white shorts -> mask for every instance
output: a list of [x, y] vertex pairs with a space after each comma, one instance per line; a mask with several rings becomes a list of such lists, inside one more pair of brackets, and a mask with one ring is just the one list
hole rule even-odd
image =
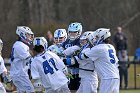
[[6, 93], [6, 91], [2, 83], [0, 81], [0, 93]]
[[46, 88], [44, 93], [70, 93], [70, 91], [67, 84], [65, 84], [65, 85], [56, 90], [52, 90], [51, 88], [47, 89]]
[[105, 80], [101, 80], [100, 85], [100, 93], [119, 93], [119, 89], [120, 81], [119, 79], [103, 79]]
[[81, 79], [80, 86], [76, 93], [97, 93], [98, 81], [96, 80], [97, 81], [91, 80], [86, 80], [88, 79], [85, 80]]
[[16, 77], [11, 77], [13, 81], [13, 82], [17, 89], [17, 93], [28, 92], [26, 93], [33, 92], [34, 92], [34, 88], [28, 76], [14, 76]]

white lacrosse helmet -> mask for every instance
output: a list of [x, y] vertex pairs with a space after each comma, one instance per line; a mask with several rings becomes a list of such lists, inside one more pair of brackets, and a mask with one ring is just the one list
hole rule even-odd
[[96, 30], [97, 38], [97, 44], [100, 44], [101, 43], [106, 39], [111, 36], [110, 29], [104, 28], [100, 28]]
[[[25, 40], [29, 43], [31, 43], [33, 39], [34, 34], [29, 27], [25, 26], [17, 26], [16, 34], [23, 40]], [[27, 34], [31, 36], [32, 37], [28, 37]]]
[[[79, 37], [80, 37], [80, 36], [82, 32], [82, 27], [81, 23], [75, 22], [76, 23], [71, 23], [68, 28], [68, 35], [70, 40], [74, 40]], [[75, 35], [71, 35], [70, 33], [77, 33]]]
[[90, 45], [91, 43], [94, 47], [97, 41], [96, 38], [97, 35], [95, 31], [93, 32], [90, 34], [89, 33], [88, 40], [90, 43]]
[[93, 33], [92, 31], [87, 31], [83, 33], [80, 38], [81, 40], [84, 39], [88, 39], [89, 35]]
[[47, 40], [43, 37], [35, 37], [33, 41], [33, 46], [40, 46], [40, 45], [44, 47], [45, 50], [47, 50], [48, 44]]
[[0, 53], [2, 50], [3, 46], [3, 42], [0, 38]]
[[87, 31], [83, 33], [80, 38], [80, 43], [82, 46], [88, 44], [89, 44], [89, 39], [88, 41], [89, 35], [93, 33], [92, 31]]
[[54, 38], [57, 43], [57, 44], [61, 44], [63, 42], [67, 39], [67, 33], [65, 29], [58, 29], [56, 30], [55, 30], [54, 34]]

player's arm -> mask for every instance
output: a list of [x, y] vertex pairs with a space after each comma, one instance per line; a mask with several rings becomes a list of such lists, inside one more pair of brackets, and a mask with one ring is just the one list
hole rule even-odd
[[30, 56], [31, 58], [31, 55], [29, 51], [30, 50], [22, 46], [16, 46], [14, 49], [16, 53], [17, 53], [20, 58], [24, 60], [29, 58]]
[[82, 60], [89, 58], [93, 60], [91, 61], [95, 61], [97, 58], [98, 60], [98, 58], [102, 52], [103, 51], [98, 49], [98, 48], [93, 47], [89, 50], [84, 52], [85, 53], [80, 53], [78, 56], [79, 59]]
[[24, 60], [24, 61], [26, 65], [24, 69], [26, 70], [30, 69], [30, 64], [32, 56], [31, 55], [29, 51], [30, 50], [21, 46], [20, 47], [16, 47], [15, 50], [15, 51], [22, 60]]
[[54, 49], [54, 45], [52, 45], [48, 47], [49, 52], [50, 51], [53, 51]]
[[43, 91], [42, 90], [42, 84], [40, 78], [39, 71], [38, 73], [38, 68], [36, 64], [34, 59], [32, 59], [31, 66], [31, 74], [34, 87], [37, 92]]
[[63, 53], [65, 55], [72, 55], [75, 51], [80, 50], [80, 47], [76, 45], [71, 47], [70, 47], [64, 50]]
[[0, 71], [1, 69], [0, 73], [4, 73], [7, 74], [7, 70], [5, 66], [3, 58], [0, 60]]
[[3, 57], [0, 61], [1, 65], [0, 63], [0, 73], [2, 73], [2, 76], [4, 80], [6, 83], [10, 83], [11, 81], [11, 79], [7, 70], [4, 64], [4, 62]]

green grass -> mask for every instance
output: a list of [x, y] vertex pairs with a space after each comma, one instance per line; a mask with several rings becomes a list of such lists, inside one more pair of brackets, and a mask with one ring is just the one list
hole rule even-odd
[[[135, 90], [131, 90], [129, 89], [127, 90], [120, 90], [119, 93], [140, 93], [140, 89], [138, 90], [139, 89]], [[99, 93], [99, 89], [98, 92]]]
[[[134, 66], [135, 65], [131, 64], [129, 69], [128, 70], [128, 87], [130, 88], [134, 88], [134, 84], [135, 86], [134, 81]], [[140, 88], [140, 76], [136, 76], [136, 84], [137, 88]], [[140, 74], [140, 65], [138, 63], [136, 66], [136, 74]], [[124, 85], [124, 82], [123, 83]], [[139, 93], [140, 93], [140, 92], [139, 91]]]
[[120, 93], [140, 93], [140, 90], [120, 90]]

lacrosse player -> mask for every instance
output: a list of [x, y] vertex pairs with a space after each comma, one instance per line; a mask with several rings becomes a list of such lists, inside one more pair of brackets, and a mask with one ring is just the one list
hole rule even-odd
[[[95, 70], [94, 66], [94, 62], [89, 58], [88, 58], [84, 60], [80, 60], [77, 56], [73, 56], [73, 57], [65, 59], [67, 60], [62, 60], [67, 64], [68, 62], [68, 65], [72, 65], [78, 63], [79, 65], [79, 77], [81, 78], [80, 85], [79, 90], [78, 88], [77, 93], [97, 93], [98, 82], [96, 70], [95, 72], [94, 68]], [[94, 34], [96, 32], [89, 31], [85, 32], [81, 35], [80, 40], [81, 49], [75, 52], [79, 52], [84, 53], [85, 51], [89, 51], [91, 47], [92, 47], [94, 46], [90, 44], [90, 40], [92, 39], [92, 40], [96, 38]]]
[[[90, 58], [84, 59], [86, 60], [81, 60], [77, 57], [75, 57], [76, 60], [79, 64], [79, 77], [81, 78], [80, 85], [80, 86], [76, 93], [97, 93], [98, 81], [97, 74], [94, 67], [94, 63]], [[84, 53], [85, 51], [89, 51], [90, 49], [93, 45], [90, 44], [89, 39], [92, 37], [93, 40], [95, 37], [94, 33], [96, 32], [88, 31], [86, 32], [84, 32], [81, 36], [80, 38], [81, 50], [80, 49], [81, 53]]]
[[55, 53], [61, 58], [63, 56], [62, 53], [64, 49], [63, 50], [62, 44], [65, 40], [66, 42], [67, 37], [67, 33], [65, 29], [57, 29], [54, 33], [54, 40], [55, 44], [48, 47], [48, 51], [49, 49], [50, 51]]
[[[81, 23], [75, 22], [76, 23], [71, 23], [68, 28], [68, 38], [64, 43], [63, 41], [62, 46], [64, 49], [63, 54], [67, 56], [67, 57], [71, 57], [72, 54], [73, 56], [74, 51], [79, 50], [80, 48], [80, 38], [79, 38], [82, 32], [82, 27]], [[75, 93], [76, 91], [79, 87], [80, 83], [79, 80], [80, 82], [79, 73], [78, 64], [71, 66], [68, 67], [69, 72], [72, 74], [73, 79], [71, 78], [70, 80], [69, 87], [72, 93]]]
[[46, 46], [47, 42], [45, 38], [43, 37], [36, 37], [33, 42], [34, 49], [33, 47], [35, 54], [36, 54], [32, 60], [31, 67], [31, 72], [32, 78], [34, 81], [34, 83], [37, 83], [39, 79], [40, 81], [41, 79], [41, 82], [44, 87], [45, 91], [44, 93], [70, 93], [70, 89], [69, 91], [67, 83], [68, 83], [68, 79], [67, 79], [65, 74], [64, 74], [66, 70], [65, 67], [66, 69], [66, 67], [63, 62], [55, 53], [48, 51], [46, 51]]
[[19, 38], [18, 41], [15, 42], [12, 49], [10, 61], [11, 65], [10, 70], [10, 75], [13, 81], [13, 82], [17, 89], [17, 93], [34, 93], [34, 88], [30, 80], [27, 72], [27, 68], [26, 68], [30, 61], [31, 57], [31, 55], [29, 51], [29, 46], [27, 45], [30, 45], [33, 39], [33, 36], [34, 34], [29, 27], [25, 26], [18, 26], [16, 31], [16, 35], [17, 34]]
[[93, 62], [94, 60], [95, 70], [96, 70], [99, 77], [101, 81], [100, 82], [100, 93], [119, 93], [119, 82], [120, 84], [119, 76], [118, 63], [118, 59], [116, 55], [116, 51], [114, 47], [110, 44], [109, 43], [110, 39], [108, 38], [111, 36], [110, 29], [102, 28], [100, 28], [96, 30], [97, 38], [95, 41], [92, 41], [93, 44], [96, 44], [96, 46], [92, 47], [89, 51], [85, 51], [85, 52], [80, 54], [79, 57], [82, 61], [82, 59], [91, 58]]
[[[0, 40], [0, 74], [4, 74], [3, 75], [4, 78], [7, 74], [7, 70], [4, 64], [4, 61], [1, 55], [2, 50], [3, 46], [3, 43], [1, 39]], [[0, 81], [0, 93], [6, 93], [6, 91], [2, 83]]]

